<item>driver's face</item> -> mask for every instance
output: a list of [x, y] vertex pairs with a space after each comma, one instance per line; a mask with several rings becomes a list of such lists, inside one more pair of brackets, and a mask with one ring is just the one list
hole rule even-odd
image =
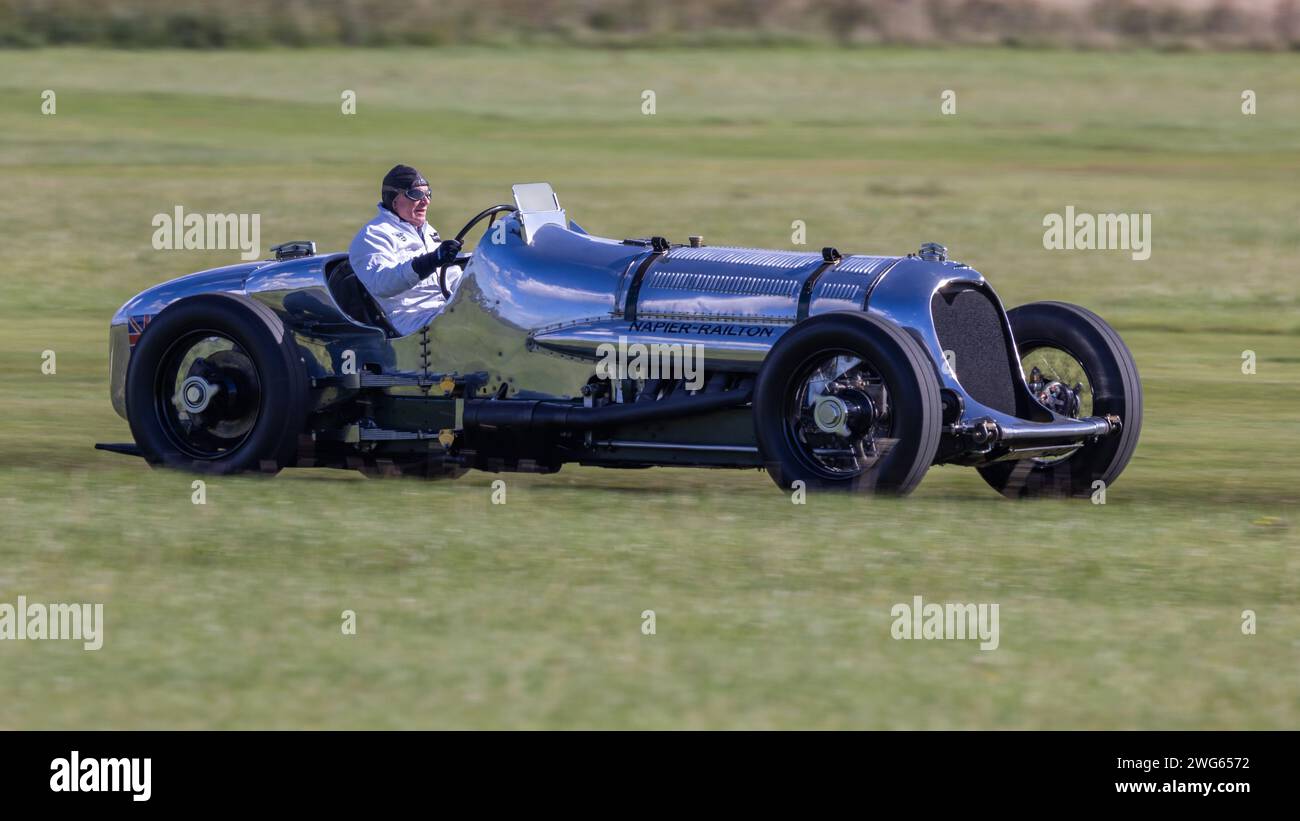
[[425, 225], [429, 200], [412, 201], [405, 193], [400, 193], [394, 198], [393, 205], [394, 209], [400, 218], [418, 228]]

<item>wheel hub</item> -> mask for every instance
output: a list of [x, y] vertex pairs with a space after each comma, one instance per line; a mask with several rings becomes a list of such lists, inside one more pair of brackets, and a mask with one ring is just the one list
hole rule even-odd
[[217, 332], [201, 331], [187, 335], [174, 344], [173, 350], [159, 367], [157, 399], [159, 418], [168, 436], [178, 450], [195, 459], [215, 459], [231, 452], [245, 440], [252, 430], [260, 413], [261, 385], [255, 366], [245, 351], [231, 339]]
[[838, 394], [819, 396], [815, 401], [812, 414], [815, 425], [821, 432], [846, 437], [853, 437], [869, 429], [874, 422], [875, 412], [870, 397], [864, 393], [856, 390], [846, 390]]
[[816, 401], [813, 414], [816, 425], [822, 432], [847, 435], [847, 423], [848, 410], [843, 400], [834, 396], [821, 396]]
[[880, 455], [876, 438], [887, 435], [888, 403], [883, 382], [877, 373], [860, 358], [846, 351], [831, 351], [809, 365], [793, 382], [795, 388], [787, 411], [792, 441], [816, 471], [838, 478], [854, 476], [869, 468]]
[[195, 375], [187, 377], [182, 384], [177, 401], [189, 414], [199, 414], [207, 409], [214, 395], [220, 390], [219, 386], [209, 382], [202, 376]]
[[1040, 403], [1049, 409], [1064, 416], [1078, 418], [1081, 404], [1080, 397], [1083, 390], [1083, 383], [1076, 383], [1072, 388], [1060, 381], [1048, 380], [1037, 366], [1031, 370], [1028, 386]]

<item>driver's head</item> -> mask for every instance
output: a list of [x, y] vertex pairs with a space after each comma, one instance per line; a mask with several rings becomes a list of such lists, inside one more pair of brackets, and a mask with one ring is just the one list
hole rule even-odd
[[403, 220], [417, 227], [422, 226], [426, 221], [427, 209], [430, 197], [430, 187], [426, 179], [413, 167], [399, 164], [393, 167], [384, 177], [381, 192], [382, 204], [395, 213]]

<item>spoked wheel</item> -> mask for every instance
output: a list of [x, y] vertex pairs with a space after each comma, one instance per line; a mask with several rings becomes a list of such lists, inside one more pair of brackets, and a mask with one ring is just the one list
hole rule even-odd
[[913, 339], [889, 321], [870, 314], [848, 312], [820, 315], [791, 329], [770, 352], [757, 381], [753, 403], [756, 438], [771, 477], [786, 490], [799, 480], [809, 489], [833, 489], [904, 494], [915, 488], [934, 459], [941, 427], [937, 378], [926, 354]]
[[220, 332], [201, 329], [176, 341], [164, 356], [164, 364], [159, 370], [155, 394], [158, 417], [171, 444], [180, 452], [194, 459], [214, 460], [234, 451], [245, 441], [255, 425], [261, 406], [261, 386], [256, 367], [247, 353], [240, 345]]
[[[1047, 344], [1021, 352], [1021, 367], [1030, 391], [1042, 405], [1066, 417], [1077, 419], [1091, 416], [1094, 403], [1091, 382], [1083, 365], [1069, 351]], [[1036, 465], [1048, 464], [1070, 458], [1072, 452], [1033, 459], [1032, 463]]]
[[866, 470], [893, 446], [889, 391], [878, 372], [861, 358], [848, 351], [834, 351], [812, 357], [795, 378], [796, 387], [785, 404], [786, 434], [793, 450], [806, 466], [829, 479], [856, 477]]
[[148, 326], [132, 354], [126, 381], [128, 419], [138, 446], [150, 463], [213, 473], [228, 473], [251, 469], [274, 472], [296, 461], [297, 439], [304, 423], [307, 394], [306, 379], [291, 336], [270, 309], [245, 297], [227, 294], [208, 294], [180, 300], [160, 312]]
[[1134, 359], [1115, 330], [1094, 313], [1067, 303], [1047, 302], [1021, 306], [1007, 312], [1029, 389], [1043, 406], [1071, 418], [1112, 415], [1120, 417], [1121, 431], [1082, 444], [1076, 449], [1057, 456], [998, 462], [979, 468], [981, 476], [1003, 495], [1013, 498], [1048, 496], [1087, 497], [1099, 488], [1111, 485], [1127, 465], [1137, 444], [1142, 422], [1142, 390]]

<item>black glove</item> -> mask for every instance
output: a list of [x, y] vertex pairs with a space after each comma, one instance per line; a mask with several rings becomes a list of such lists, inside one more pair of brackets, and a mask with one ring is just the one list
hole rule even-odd
[[462, 242], [455, 239], [448, 239], [442, 241], [438, 247], [433, 253], [437, 255], [436, 265], [440, 266], [453, 263], [462, 248]]
[[462, 242], [454, 239], [448, 239], [442, 241], [436, 250], [416, 257], [412, 259], [412, 268], [422, 279], [426, 277], [436, 269], [454, 262], [462, 247]]

